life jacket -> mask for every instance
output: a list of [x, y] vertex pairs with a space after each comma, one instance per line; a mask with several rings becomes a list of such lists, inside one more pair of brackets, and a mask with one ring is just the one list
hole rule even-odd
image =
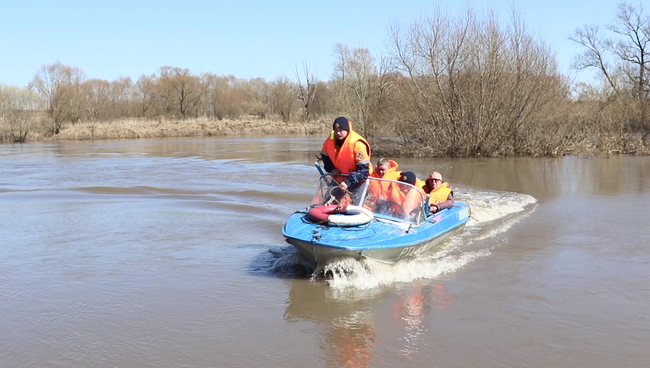
[[[387, 194], [391, 183], [386, 181], [370, 180], [368, 191], [368, 195], [375, 200], [378, 199], [387, 199]], [[400, 176], [400, 172], [397, 171], [398, 163], [392, 160], [389, 160], [390, 164], [390, 168], [386, 171], [382, 179], [398, 180]], [[378, 171], [374, 170], [369, 176], [372, 177], [379, 178]]]
[[399, 206], [393, 205], [393, 212], [398, 213], [402, 213], [402, 207], [406, 214], [406, 215], [410, 215], [415, 209], [420, 207], [422, 196], [423, 192], [418, 188], [413, 188], [409, 187], [411, 190], [406, 194], [400, 190], [399, 185], [391, 185], [387, 192], [387, 199], [391, 201], [401, 205], [401, 209]]
[[446, 182], [444, 182], [439, 186], [433, 190], [429, 193], [429, 203], [432, 204], [441, 203], [446, 201], [448, 197], [452, 190], [448, 187], [450, 183]]
[[396, 171], [392, 171], [390, 168], [384, 175], [383, 179], [398, 180], [401, 176], [401, 172]]
[[[341, 146], [337, 150], [336, 145], [336, 140], [334, 131], [332, 129], [330, 136], [325, 141], [323, 145], [322, 150], [329, 158], [334, 166], [343, 174], [349, 174], [356, 170], [357, 163], [354, 150], [356, 143], [360, 142], [366, 145], [368, 157], [367, 159], [369, 166], [369, 175], [373, 172], [372, 164], [370, 163], [371, 155], [371, 147], [367, 140], [357, 133], [352, 128], [352, 122], [349, 122], [349, 129], [348, 134]], [[345, 177], [339, 176], [333, 177], [337, 182], [341, 182], [345, 180]]]
[[411, 190], [406, 194], [404, 199], [402, 205], [407, 215], [411, 215], [415, 209], [420, 208], [421, 206], [423, 196], [418, 193], [420, 191], [415, 189], [411, 188]]
[[[397, 162], [393, 160], [389, 160], [390, 166], [390, 167], [386, 172], [382, 178], [387, 179], [396, 180], [400, 177], [400, 173], [398, 171], [397, 173], [398, 164]], [[379, 178], [378, 172], [376, 171], [372, 171], [374, 172], [368, 176], [370, 176]]]

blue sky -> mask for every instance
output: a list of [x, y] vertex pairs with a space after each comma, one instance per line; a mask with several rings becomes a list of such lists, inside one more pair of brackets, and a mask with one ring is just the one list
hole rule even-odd
[[[192, 0], [160, 1], [117, 0], [101, 2], [60, 0], [56, 1], [23, 0], [4, 3], [0, 10], [0, 83], [25, 87], [40, 67], [57, 61], [83, 69], [88, 77], [113, 80], [121, 76], [129, 76], [135, 80], [142, 74], [154, 74], [160, 66], [186, 67], [195, 75], [206, 72], [246, 79], [260, 77], [270, 81], [282, 75], [294, 79], [296, 66], [301, 70], [305, 62], [321, 81], [330, 79], [334, 61], [334, 45], [339, 43], [354, 47], [367, 47], [376, 57], [386, 53], [385, 42], [389, 25], [396, 21], [408, 24], [423, 14], [430, 14], [436, 3], [432, 1], [410, 0], [394, 0], [262, 1], [249, 0], [207, 1]], [[477, 11], [493, 9], [504, 19], [508, 17], [511, 6], [515, 5], [528, 28], [550, 44], [556, 51], [561, 71], [568, 73], [571, 59], [581, 50], [567, 38], [576, 28], [585, 24], [603, 25], [613, 22], [617, 1], [587, 0], [507, 1], [447, 1], [439, 1], [441, 8], [454, 15], [469, 5]]]

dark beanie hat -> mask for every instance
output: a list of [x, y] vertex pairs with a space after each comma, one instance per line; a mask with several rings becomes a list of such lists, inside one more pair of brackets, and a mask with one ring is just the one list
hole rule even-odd
[[402, 172], [399, 181], [408, 183], [414, 185], [415, 185], [416, 181], [416, 176], [413, 172], [409, 171], [405, 172]]
[[343, 117], [339, 117], [335, 119], [333, 125], [333, 129], [335, 129], [339, 128], [345, 130], [349, 132], [350, 130], [349, 126], [349, 122], [347, 118]]

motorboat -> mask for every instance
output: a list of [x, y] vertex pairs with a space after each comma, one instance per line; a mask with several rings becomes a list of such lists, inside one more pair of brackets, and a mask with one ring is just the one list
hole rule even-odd
[[[429, 213], [428, 197], [413, 185], [399, 181], [370, 177], [353, 191], [343, 191], [328, 173], [320, 177], [313, 200], [310, 205], [292, 214], [283, 226], [283, 234], [287, 242], [293, 245], [306, 260], [317, 267], [342, 257], [351, 257], [358, 260], [366, 258], [385, 263], [394, 263], [407, 258], [416, 257], [434, 248], [450, 235], [463, 228], [470, 218], [470, 207], [457, 200], [452, 208], [442, 210], [434, 214]], [[400, 198], [411, 198], [409, 207]], [[401, 195], [390, 195], [385, 193], [397, 193]]]

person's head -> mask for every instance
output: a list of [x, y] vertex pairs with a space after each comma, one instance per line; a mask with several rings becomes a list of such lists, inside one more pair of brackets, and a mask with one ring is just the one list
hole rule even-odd
[[434, 189], [441, 185], [443, 181], [442, 180], [442, 176], [439, 172], [435, 171], [429, 175], [427, 179], [427, 182], [428, 186]]
[[[400, 182], [409, 183], [407, 184], [415, 185], [416, 183], [416, 174], [410, 171], [405, 171], [407, 172], [402, 172], [399, 179]], [[411, 189], [410, 187], [402, 185], [401, 187], [400, 185], [400, 190], [407, 192]]]
[[377, 162], [375, 169], [375, 170], [381, 179], [390, 168], [391, 167], [390, 162], [387, 158], [380, 158]]
[[341, 116], [335, 119], [333, 125], [333, 129], [337, 140], [344, 140], [347, 136], [349, 134], [350, 128], [349, 120], [346, 118]]

